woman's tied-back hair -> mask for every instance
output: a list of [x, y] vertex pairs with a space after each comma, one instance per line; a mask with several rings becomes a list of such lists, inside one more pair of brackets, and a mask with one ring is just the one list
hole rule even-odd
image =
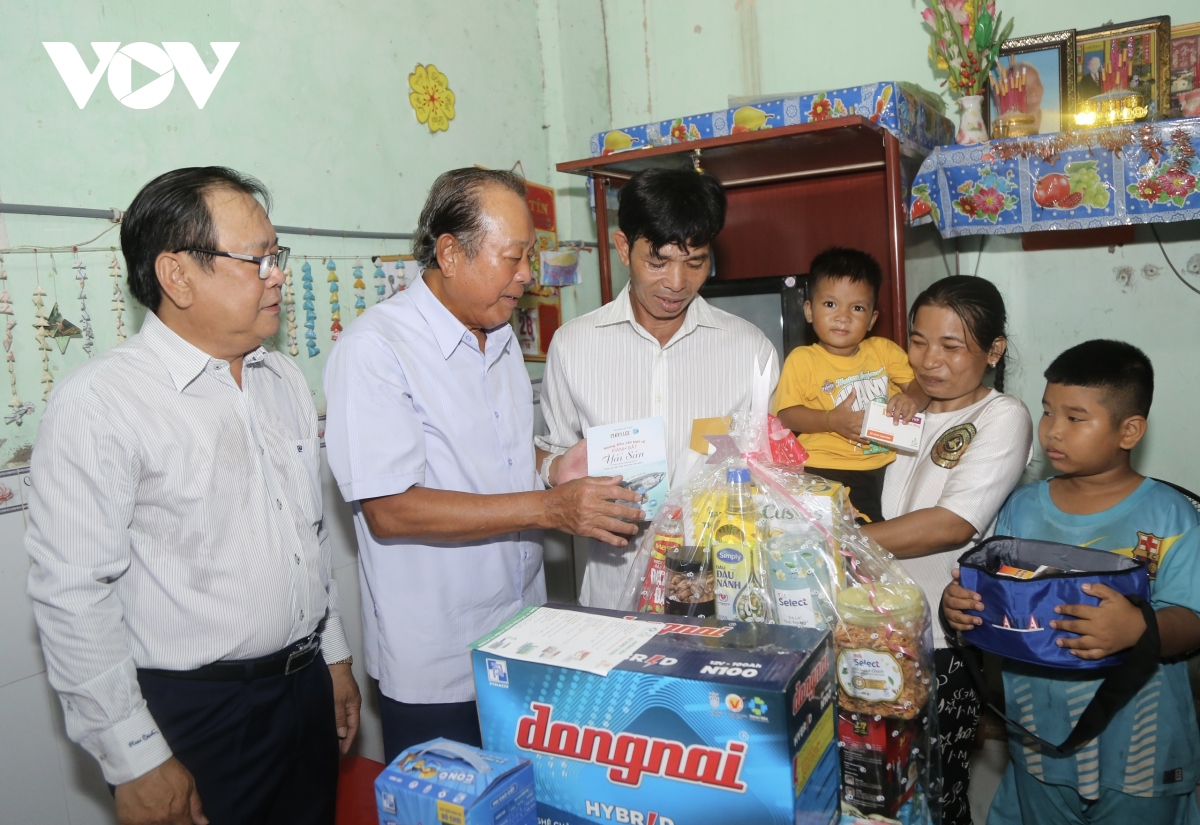
[[[962, 320], [965, 328], [980, 349], [987, 352], [998, 338], [1007, 338], [1006, 324], [1007, 316], [1003, 298], [994, 284], [980, 277], [959, 275], [946, 277], [932, 284], [915, 299], [909, 314], [910, 327], [914, 324], [918, 309], [929, 306], [943, 307], [952, 311]], [[1007, 349], [996, 364], [993, 387], [1003, 393], [1005, 373], [1008, 355]]]

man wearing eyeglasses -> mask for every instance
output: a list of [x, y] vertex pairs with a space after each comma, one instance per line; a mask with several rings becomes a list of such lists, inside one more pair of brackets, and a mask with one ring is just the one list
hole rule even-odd
[[61, 697], [68, 735], [97, 758], [114, 793], [121, 825], [147, 823], [258, 823], [333, 823], [339, 747], [345, 753], [357, 732], [360, 697], [352, 675], [322, 518], [316, 413], [305, 380], [290, 359], [260, 346], [277, 331], [287, 249], [280, 247], [267, 214], [269, 196], [261, 182], [221, 167], [180, 169], [160, 176], [141, 189], [125, 216], [120, 234], [132, 294], [149, 310], [139, 334], [78, 368], [58, 385], [43, 416], [33, 454], [27, 544], [32, 562], [28, 586], [43, 644], [49, 680]]

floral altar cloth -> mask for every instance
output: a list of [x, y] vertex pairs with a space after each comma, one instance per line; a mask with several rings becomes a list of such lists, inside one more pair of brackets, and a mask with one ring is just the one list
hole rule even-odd
[[1200, 219], [1200, 165], [1194, 144], [1200, 143], [1200, 117], [986, 142], [970, 146], [951, 145], [938, 147], [924, 160], [911, 189], [909, 216], [912, 225], [934, 222], [943, 237], [1083, 228]]
[[917, 95], [895, 82], [879, 82], [860, 86], [768, 100], [702, 114], [670, 119], [597, 133], [591, 137], [591, 156], [596, 157], [622, 151], [667, 145], [857, 115], [865, 117], [893, 133], [900, 141], [907, 152], [923, 156], [938, 145], [954, 139], [954, 125]]

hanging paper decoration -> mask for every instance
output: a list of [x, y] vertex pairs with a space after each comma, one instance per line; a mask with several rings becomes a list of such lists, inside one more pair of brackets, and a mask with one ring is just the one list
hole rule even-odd
[[326, 262], [326, 267], [329, 272], [327, 279], [329, 286], [332, 324], [330, 328], [332, 340], [336, 341], [343, 328], [340, 322], [339, 281], [336, 269], [336, 263], [331, 256]]
[[386, 273], [382, 267], [382, 260], [376, 256], [372, 261], [376, 268], [373, 276], [376, 284], [376, 303], [383, 301], [387, 293]]
[[426, 124], [432, 133], [448, 130], [449, 123], [455, 116], [455, 94], [449, 89], [447, 77], [432, 64], [425, 65], [417, 64], [408, 78], [410, 88], [409, 101], [416, 114], [419, 123]]
[[306, 311], [305, 336], [309, 358], [315, 357], [320, 351], [316, 344], [315, 324], [316, 316], [314, 304], [315, 296], [313, 289], [313, 279], [311, 265], [306, 260], [302, 266], [302, 284], [304, 288], [302, 308]]
[[83, 334], [80, 328], [62, 316], [57, 303], [55, 303], [47, 320], [48, 337], [54, 339], [58, 345], [60, 353], [64, 353], [71, 338], [82, 338]]
[[[53, 376], [50, 370], [49, 359], [49, 352], [52, 348], [50, 343], [46, 340], [50, 325], [48, 317], [44, 310], [44, 298], [46, 293], [40, 284], [40, 278], [33, 292], [33, 303], [35, 307], [35, 319], [33, 325], [36, 330], [35, 338], [42, 356], [43, 372], [41, 379], [44, 388], [42, 401], [47, 400], [53, 385]], [[35, 269], [36, 267], [36, 251], [35, 253]]]
[[355, 297], [355, 304], [356, 316], [362, 315], [366, 308], [365, 297], [365, 283], [363, 279], [363, 266], [361, 260], [356, 260], [352, 273], [354, 278], [353, 286]]
[[23, 402], [18, 395], [15, 373], [15, 357], [12, 350], [13, 340], [12, 331], [16, 322], [12, 319], [13, 313], [11, 299], [7, 289], [7, 273], [4, 267], [3, 257], [0, 255], [0, 315], [4, 315], [5, 325], [5, 335], [3, 340], [12, 397], [8, 405], [13, 411], [5, 415], [5, 423], [21, 425], [24, 415], [32, 414], [34, 408], [32, 403]]
[[113, 292], [111, 300], [112, 305], [111, 310], [117, 314], [115, 319], [118, 343], [126, 341], [123, 313], [125, 308], [124, 297], [120, 287], [121, 268], [114, 249], [109, 267], [111, 277], [113, 281]]
[[292, 270], [290, 264], [284, 271], [285, 276], [283, 300], [286, 312], [287, 334], [287, 343], [289, 354], [293, 356], [298, 355], [297, 329], [295, 309], [295, 293]]
[[60, 352], [64, 354], [71, 338], [82, 338], [83, 334], [79, 327], [62, 317], [57, 299], [57, 265], [53, 254], [51, 254], [49, 275], [56, 299], [51, 312], [47, 319], [47, 337], [54, 339], [59, 348]]
[[79, 297], [81, 310], [80, 319], [80, 326], [82, 330], [84, 341], [82, 347], [89, 357], [93, 356], [94, 333], [86, 303], [86, 282], [88, 278], [86, 266], [79, 257], [76, 249], [76, 256], [72, 268], [76, 270], [76, 279], [80, 286]]

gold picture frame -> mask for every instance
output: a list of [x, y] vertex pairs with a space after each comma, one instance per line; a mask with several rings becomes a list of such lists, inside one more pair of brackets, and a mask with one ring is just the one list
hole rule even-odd
[[997, 68], [993, 69], [993, 93], [990, 97], [990, 121], [993, 125], [993, 137], [1005, 136], [997, 133], [997, 123], [1002, 123], [1001, 102], [995, 92], [997, 85], [995, 81], [1001, 67], [1007, 72], [1015, 68], [1021, 69], [1022, 82], [1028, 84], [1028, 90], [1037, 97], [1029, 101], [1028, 111], [1029, 121], [1027, 128], [1011, 136], [1024, 136], [1030, 134], [1048, 134], [1073, 128], [1076, 108], [1076, 33], [1074, 29], [1008, 39], [1001, 43], [997, 60]]
[[1078, 31], [1076, 37], [1076, 81], [1077, 111], [1085, 107], [1090, 99], [1102, 96], [1102, 86], [1098, 76], [1104, 70], [1111, 55], [1114, 41], [1124, 40], [1127, 53], [1132, 53], [1132, 76], [1129, 88], [1130, 95], [1139, 95], [1144, 99], [1146, 112], [1142, 115], [1129, 118], [1136, 120], [1155, 120], [1166, 116], [1170, 109], [1170, 77], [1171, 31], [1170, 17], [1165, 15]]
[[1170, 102], [1169, 117], [1200, 117], [1200, 22], [1171, 27]]

